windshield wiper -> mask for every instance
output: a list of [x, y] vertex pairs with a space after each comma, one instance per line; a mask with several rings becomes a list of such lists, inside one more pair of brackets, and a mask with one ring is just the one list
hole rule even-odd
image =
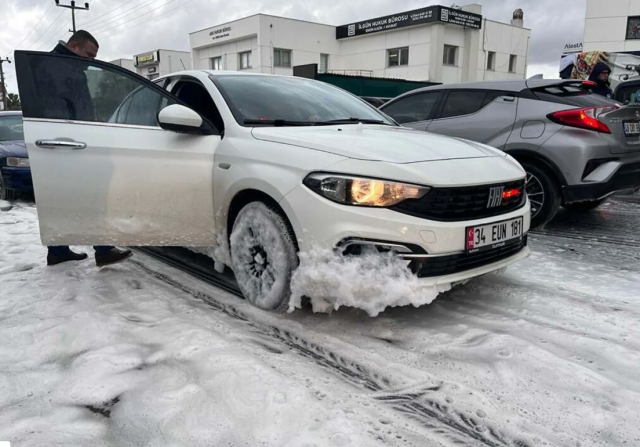
[[270, 120], [250, 119], [245, 119], [243, 124], [250, 125], [269, 125], [277, 127], [286, 126], [312, 126], [318, 124], [313, 121], [297, 121], [281, 119]]
[[365, 124], [374, 124], [391, 125], [381, 120], [372, 119], [351, 117], [349, 118], [344, 118], [325, 121], [317, 122], [316, 125], [323, 125], [344, 124], [356, 124], [360, 123]]

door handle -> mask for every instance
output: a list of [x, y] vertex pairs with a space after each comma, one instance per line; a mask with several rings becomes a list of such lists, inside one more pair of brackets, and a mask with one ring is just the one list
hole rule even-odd
[[58, 140], [37, 140], [35, 144], [39, 147], [48, 149], [65, 148], [77, 150], [84, 149], [86, 148], [86, 144], [81, 142], [70, 141]]

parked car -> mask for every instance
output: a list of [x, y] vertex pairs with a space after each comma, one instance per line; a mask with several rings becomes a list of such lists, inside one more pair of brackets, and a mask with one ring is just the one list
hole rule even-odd
[[631, 104], [636, 105], [640, 104], [640, 79], [634, 79], [619, 83], [616, 87], [614, 91], [614, 99], [619, 102], [625, 105]]
[[623, 190], [630, 190], [640, 186], [640, 107], [622, 107], [615, 101], [591, 93], [583, 87], [583, 81], [532, 79], [527, 80], [480, 82], [442, 85], [424, 88], [402, 95], [381, 107], [382, 111], [403, 125], [427, 132], [464, 138], [493, 146], [506, 152], [519, 161], [527, 173], [527, 192], [532, 206], [532, 226], [539, 226], [551, 220], [560, 206], [572, 211], [581, 211], [596, 208], [610, 195]]
[[29, 161], [23, 135], [22, 113], [18, 111], [5, 111], [0, 113], [0, 200], [14, 200], [17, 193], [31, 193], [33, 189]]
[[[53, 54], [16, 51], [15, 58], [24, 117], [26, 142], [32, 165], [42, 241], [49, 246], [71, 244], [177, 246], [230, 246], [229, 263], [247, 300], [264, 309], [284, 309], [289, 301], [289, 280], [298, 263], [297, 252], [321, 248], [357, 255], [362, 249], [392, 250], [402, 257], [424, 285], [455, 283], [503, 268], [530, 255], [526, 236], [530, 225], [530, 210], [525, 191], [525, 173], [515, 159], [489, 146], [402, 128], [361, 99], [331, 85], [302, 78], [201, 70], [187, 71], [150, 81], [112, 64]], [[96, 117], [77, 120], [78, 89], [70, 90], [64, 76], [85, 72]]]

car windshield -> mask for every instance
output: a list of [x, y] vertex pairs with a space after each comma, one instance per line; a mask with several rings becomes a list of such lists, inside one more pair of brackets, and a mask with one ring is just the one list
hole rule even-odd
[[391, 120], [364, 101], [342, 90], [322, 82], [302, 78], [240, 75], [219, 75], [210, 77], [220, 90], [236, 119], [242, 125], [306, 125], [329, 124], [336, 122], [340, 124], [375, 123], [395, 125]]
[[9, 116], [0, 116], [0, 142], [5, 141], [11, 141], [24, 140], [23, 130], [23, 126], [22, 117], [19, 115], [13, 115]]

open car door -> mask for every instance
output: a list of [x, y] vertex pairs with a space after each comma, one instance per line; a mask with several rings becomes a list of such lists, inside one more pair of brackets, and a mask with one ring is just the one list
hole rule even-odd
[[16, 51], [15, 58], [19, 89], [23, 110], [25, 139], [31, 164], [42, 242], [47, 245], [101, 245], [206, 246], [215, 245], [213, 189], [214, 153], [221, 140], [219, 132], [204, 118], [200, 128], [187, 129], [175, 124], [161, 126], [157, 115], [167, 107], [181, 104], [180, 100], [153, 83], [127, 70], [108, 63], [76, 57], [49, 53]]

